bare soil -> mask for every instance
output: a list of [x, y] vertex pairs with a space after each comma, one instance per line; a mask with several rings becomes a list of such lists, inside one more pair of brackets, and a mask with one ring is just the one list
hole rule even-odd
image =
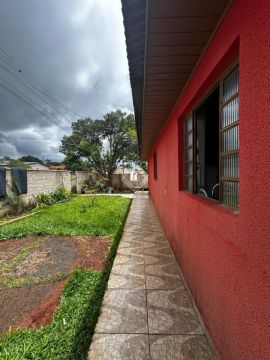
[[[62, 291], [66, 281], [75, 268], [80, 267], [90, 269], [101, 270], [105, 265], [109, 249], [110, 241], [107, 237], [81, 236], [72, 237], [62, 236], [50, 236], [46, 237], [34, 236], [19, 239], [3, 241], [0, 242], [0, 333], [4, 333], [10, 328], [23, 328], [38, 327], [49, 324], [52, 320], [56, 308], [59, 302]], [[18, 286], [18, 281], [30, 278], [39, 284]], [[17, 281], [16, 287], [10, 288], [6, 285], [5, 280]], [[63, 280], [50, 282], [50, 277], [58, 276], [65, 279]]]

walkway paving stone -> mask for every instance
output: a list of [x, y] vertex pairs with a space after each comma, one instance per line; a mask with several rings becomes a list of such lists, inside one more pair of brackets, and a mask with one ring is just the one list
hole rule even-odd
[[130, 290], [108, 289], [105, 295], [102, 312], [96, 328], [96, 332], [101, 333], [127, 333], [134, 334], [138, 333], [140, 334], [148, 332], [147, 325], [146, 295], [145, 290]]
[[142, 360], [146, 359], [167, 360], [213, 360], [214, 356], [208, 343], [180, 275], [178, 267], [172, 255], [170, 247], [158, 218], [150, 200], [145, 196], [134, 196], [133, 201], [123, 234], [114, 263], [104, 298], [100, 316], [95, 331], [88, 357], [89, 360]]

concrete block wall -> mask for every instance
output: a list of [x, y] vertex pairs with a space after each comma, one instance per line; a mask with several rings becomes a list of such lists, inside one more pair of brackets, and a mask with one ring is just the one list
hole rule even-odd
[[[77, 193], [81, 193], [82, 187], [85, 181], [91, 178], [94, 182], [102, 179], [102, 176], [97, 173], [92, 172], [78, 171], [74, 173], [68, 171], [32, 169], [27, 169], [28, 193], [21, 195], [22, 199], [29, 203], [35, 196], [42, 193], [47, 193], [53, 192], [59, 188], [64, 188], [70, 191], [75, 186]], [[13, 196], [17, 195], [17, 191], [14, 184], [11, 174], [11, 171], [8, 167], [6, 170], [7, 196]], [[122, 181], [122, 174], [113, 174], [113, 178], [112, 180], [114, 189], [118, 191], [125, 190], [129, 189], [127, 185]], [[129, 181], [131, 176], [127, 175]], [[147, 187], [148, 183], [144, 186]]]
[[[27, 202], [33, 200], [33, 195], [35, 196], [42, 193], [48, 193], [52, 192], [61, 187], [63, 187], [70, 191], [71, 189], [71, 173], [68, 171], [43, 170], [36, 170], [28, 169], [27, 172], [28, 189], [28, 193], [20, 196]], [[6, 174], [7, 188], [7, 193], [9, 196], [16, 195], [16, 189], [14, 186], [10, 170], [7, 170]]]
[[[48, 194], [62, 187], [70, 191], [72, 186], [72, 175], [70, 171], [46, 170], [37, 170], [27, 169], [27, 184], [28, 190], [27, 194], [21, 195], [21, 198], [27, 202], [33, 200], [33, 196], [43, 193]], [[11, 174], [11, 170], [7, 169], [6, 173], [7, 195], [10, 196], [15, 196], [17, 193]]]
[[62, 187], [70, 191], [71, 189], [71, 176], [69, 171], [53, 171], [29, 170], [27, 176], [28, 174], [28, 194], [24, 196], [28, 198], [41, 193], [49, 193], [54, 191]]

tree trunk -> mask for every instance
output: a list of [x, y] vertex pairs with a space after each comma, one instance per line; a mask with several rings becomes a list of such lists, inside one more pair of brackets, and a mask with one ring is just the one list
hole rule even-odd
[[113, 187], [112, 184], [113, 173], [108, 173], [108, 187]]

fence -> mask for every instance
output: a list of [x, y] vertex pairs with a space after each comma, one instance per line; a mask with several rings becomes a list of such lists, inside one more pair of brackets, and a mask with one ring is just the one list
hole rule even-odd
[[[52, 192], [61, 187], [63, 187], [69, 190], [75, 189], [77, 193], [81, 193], [83, 184], [87, 180], [91, 178], [94, 182], [102, 178], [98, 173], [91, 172], [79, 171], [73, 173], [69, 171], [50, 170], [36, 169], [27, 169], [27, 186], [28, 190], [27, 194], [20, 195], [26, 202], [32, 201], [33, 197], [41, 193], [48, 193]], [[15, 188], [10, 169], [6, 167], [6, 190], [8, 196], [13, 196], [17, 194], [16, 188]], [[123, 181], [121, 174], [113, 174], [112, 183], [114, 189], [118, 191], [129, 190], [129, 186]], [[127, 177], [131, 180], [129, 174], [124, 176]], [[148, 184], [145, 184], [144, 188], [147, 188]]]

